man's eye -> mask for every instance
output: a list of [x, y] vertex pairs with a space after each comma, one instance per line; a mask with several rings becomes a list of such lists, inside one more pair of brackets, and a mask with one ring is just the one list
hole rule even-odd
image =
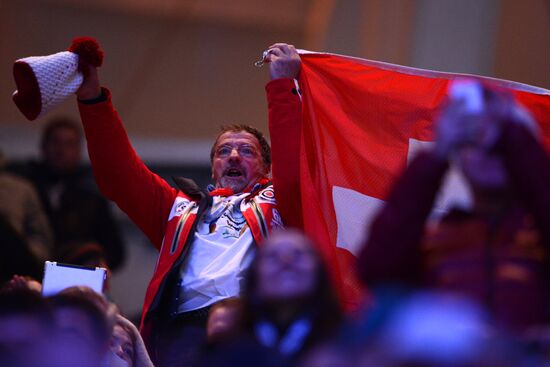
[[227, 147], [220, 147], [217, 152], [218, 155], [221, 156], [225, 156], [230, 154], [231, 152], [231, 148]]
[[240, 149], [240, 153], [243, 155], [247, 155], [249, 156], [254, 154], [254, 149], [250, 147], [243, 147]]

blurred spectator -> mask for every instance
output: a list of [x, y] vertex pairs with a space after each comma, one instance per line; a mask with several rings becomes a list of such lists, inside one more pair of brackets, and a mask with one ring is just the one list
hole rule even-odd
[[87, 287], [75, 287], [69, 288], [45, 300], [36, 286], [37, 282], [23, 277], [15, 277], [0, 290], [0, 366], [5, 367], [104, 367], [103, 365], [116, 313], [116, 307], [108, 303], [103, 297]]
[[104, 367], [154, 367], [147, 352], [144, 342], [135, 325], [120, 315], [117, 315], [116, 321], [111, 338], [110, 347], [104, 362]]
[[2, 241], [2, 260], [0, 260], [0, 282], [7, 281], [16, 273], [34, 276], [39, 276], [42, 269], [42, 263], [50, 257], [52, 242], [52, 232], [38, 196], [34, 187], [30, 182], [6, 171], [2, 152], [0, 151], [0, 237]]
[[52, 306], [58, 329], [64, 333], [73, 334], [96, 344], [100, 347], [106, 346], [109, 342], [112, 329], [116, 315], [116, 311], [111, 311], [108, 302], [100, 295], [95, 292], [90, 288], [82, 286], [67, 288], [55, 295], [48, 298], [48, 302]]
[[54, 362], [61, 363], [65, 366], [100, 366], [103, 362], [109, 346], [117, 312], [116, 306], [109, 304], [105, 298], [87, 287], [70, 287], [47, 299], [52, 309], [56, 326], [56, 332], [51, 344], [52, 351], [51, 355], [52, 367]]
[[303, 234], [296, 230], [280, 230], [274, 232], [260, 247], [247, 275], [243, 290], [243, 299], [234, 298], [222, 301], [213, 306], [210, 312], [207, 329], [209, 341], [196, 366], [290, 366], [295, 365], [301, 356], [312, 348], [330, 339], [337, 334], [343, 317], [342, 312], [325, 268], [311, 241]]
[[154, 367], [150, 359], [139, 331], [131, 322], [120, 315], [117, 306], [108, 302], [105, 297], [84, 286], [70, 287], [45, 300], [41, 295], [41, 284], [27, 277], [16, 276], [9, 282], [4, 284], [0, 290], [0, 366], [8, 367]]
[[550, 367], [550, 324], [544, 326], [536, 327], [532, 328], [525, 333], [522, 337], [521, 341], [525, 344], [529, 352], [531, 352], [537, 359], [537, 361], [541, 367]]
[[78, 249], [81, 244], [94, 242], [102, 247], [106, 255], [111, 269], [116, 270], [123, 261], [124, 249], [120, 234], [106, 200], [96, 193], [86, 180], [86, 176], [81, 166], [81, 155], [82, 135], [77, 123], [69, 119], [63, 118], [57, 118], [49, 122], [44, 129], [41, 142], [42, 162], [31, 162], [18, 171], [34, 183], [47, 214], [54, 232], [55, 251], [54, 256], [58, 255], [57, 251], [62, 248], [65, 254], [68, 248]]
[[[515, 331], [550, 320], [549, 297], [550, 203], [550, 159], [533, 135], [536, 125], [527, 112], [515, 104], [511, 96], [483, 88], [481, 102], [484, 108], [472, 110], [465, 99], [453, 99], [439, 118], [435, 150], [418, 155], [396, 184], [386, 204], [373, 223], [371, 234], [360, 255], [360, 273], [364, 282], [372, 286], [394, 283], [416, 286], [426, 286], [458, 293], [470, 297], [486, 307], [498, 326]], [[474, 205], [471, 211], [452, 210], [438, 223], [425, 224], [450, 161], [455, 158], [474, 194]]]
[[241, 331], [242, 316], [242, 304], [241, 299], [234, 297], [221, 300], [215, 304], [210, 308], [207, 323], [207, 339], [208, 343], [213, 344], [226, 342], [232, 340], [239, 335]]
[[356, 366], [356, 351], [349, 348], [345, 348], [339, 344], [334, 342], [327, 342], [313, 348], [302, 358], [299, 364], [300, 367], [343, 367]]
[[101, 367], [153, 367], [143, 341], [137, 329], [131, 322], [120, 315], [117, 306], [108, 302], [105, 297], [95, 292], [91, 288], [79, 286], [68, 288], [49, 299], [54, 306], [54, 314], [56, 318], [58, 330], [63, 335], [73, 335], [86, 342], [91, 348], [86, 351], [101, 363]]
[[493, 333], [483, 309], [473, 302], [456, 296], [433, 292], [420, 292], [403, 296], [390, 310], [365, 348], [360, 349], [355, 364], [360, 367], [392, 367], [411, 366], [434, 367], [466, 367], [523, 366], [522, 362], [523, 354], [518, 346], [509, 344], [501, 335]]
[[2, 252], [2, 256], [0, 256], [0, 282], [8, 281], [14, 274], [22, 274], [40, 278], [43, 267], [33, 255], [27, 245], [27, 243], [21, 236], [4, 217], [0, 216], [0, 248]]
[[250, 270], [244, 292], [244, 309], [243, 318], [245, 331], [254, 337], [259, 344], [274, 350], [287, 359], [291, 365], [303, 352], [335, 335], [342, 321], [342, 313], [326, 270], [323, 263], [310, 240], [300, 232], [293, 230], [277, 232], [261, 246]]
[[44, 343], [53, 327], [53, 317], [45, 302], [39, 293], [24, 287], [3, 287], [0, 293], [0, 365], [4, 367], [32, 367], [41, 366], [36, 362], [43, 356]]
[[230, 357], [242, 353], [250, 355], [249, 359], [260, 364], [263, 364], [253, 356], [258, 355], [256, 345], [252, 343], [248, 338], [243, 338], [242, 333], [243, 305], [241, 299], [235, 297], [231, 297], [222, 300], [214, 304], [209, 311], [206, 328], [207, 340], [199, 352], [197, 360], [193, 365], [198, 367], [213, 366], [234, 366], [236, 361], [232, 360]]
[[42, 284], [36, 280], [28, 276], [14, 275], [9, 281], [2, 286], [1, 290], [9, 292], [19, 290], [27, 290], [36, 292], [38, 294], [42, 294]]

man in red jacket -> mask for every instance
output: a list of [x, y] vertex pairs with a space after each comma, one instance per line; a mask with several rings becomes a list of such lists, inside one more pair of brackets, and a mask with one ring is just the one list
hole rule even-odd
[[[215, 185], [208, 192], [200, 189], [193, 181], [182, 178], [176, 179], [176, 190], [146, 167], [133, 150], [120, 119], [112, 104], [109, 90], [101, 87], [96, 69], [91, 66], [77, 95], [92, 167], [99, 187], [104, 195], [115, 202], [142, 230], [160, 252], [155, 272], [146, 292], [140, 328], [156, 366], [178, 366], [192, 363], [205, 336], [205, 326], [209, 308], [218, 301], [239, 295], [241, 282], [257, 247], [273, 228], [282, 226], [273, 188], [277, 186], [277, 193], [291, 193], [297, 178], [291, 161], [284, 157], [295, 157], [289, 150], [298, 148], [299, 134], [289, 139], [284, 127], [291, 124], [301, 110], [301, 101], [294, 81], [300, 69], [300, 59], [294, 47], [278, 44], [273, 46], [270, 68], [272, 81], [266, 87], [270, 112], [272, 140], [274, 145], [273, 186], [268, 177], [271, 167], [271, 154], [269, 146], [262, 134], [254, 128], [242, 125], [229, 126], [218, 136], [211, 151], [212, 175]], [[283, 205], [290, 216], [299, 216], [299, 211], [289, 212], [290, 205]]]

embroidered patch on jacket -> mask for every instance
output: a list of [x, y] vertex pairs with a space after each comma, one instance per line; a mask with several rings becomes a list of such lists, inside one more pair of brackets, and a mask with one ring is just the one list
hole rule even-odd
[[180, 196], [179, 196], [177, 197], [176, 197], [170, 213], [169, 220], [176, 216], [180, 216], [185, 210], [187, 206], [191, 203], [191, 201]]
[[282, 228], [284, 228], [284, 225], [281, 217], [277, 209], [273, 208], [272, 211], [272, 217], [273, 215], [271, 222], [271, 229]]
[[270, 186], [260, 192], [256, 198], [257, 202], [262, 204], [265, 203], [276, 205], [275, 194], [272, 186]]

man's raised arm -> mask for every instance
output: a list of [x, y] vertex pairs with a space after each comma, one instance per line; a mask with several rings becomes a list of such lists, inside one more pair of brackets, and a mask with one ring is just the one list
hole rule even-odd
[[144, 232], [158, 249], [160, 248], [168, 216], [177, 191], [169, 186], [166, 182], [148, 169], [137, 155], [131, 145], [119, 116], [111, 102], [111, 95], [109, 90], [101, 87], [96, 68], [90, 66], [86, 71], [83, 83], [77, 92], [79, 109], [87, 142], [88, 152], [96, 181], [102, 193], [117, 204]]
[[303, 228], [300, 183], [300, 157], [301, 135], [302, 111], [301, 94], [297, 80], [301, 66], [301, 59], [293, 45], [278, 43], [269, 47], [268, 57], [271, 81], [266, 85], [269, 115], [269, 128], [272, 146], [272, 162], [273, 182], [277, 197], [278, 207], [286, 226], [292, 227]]

